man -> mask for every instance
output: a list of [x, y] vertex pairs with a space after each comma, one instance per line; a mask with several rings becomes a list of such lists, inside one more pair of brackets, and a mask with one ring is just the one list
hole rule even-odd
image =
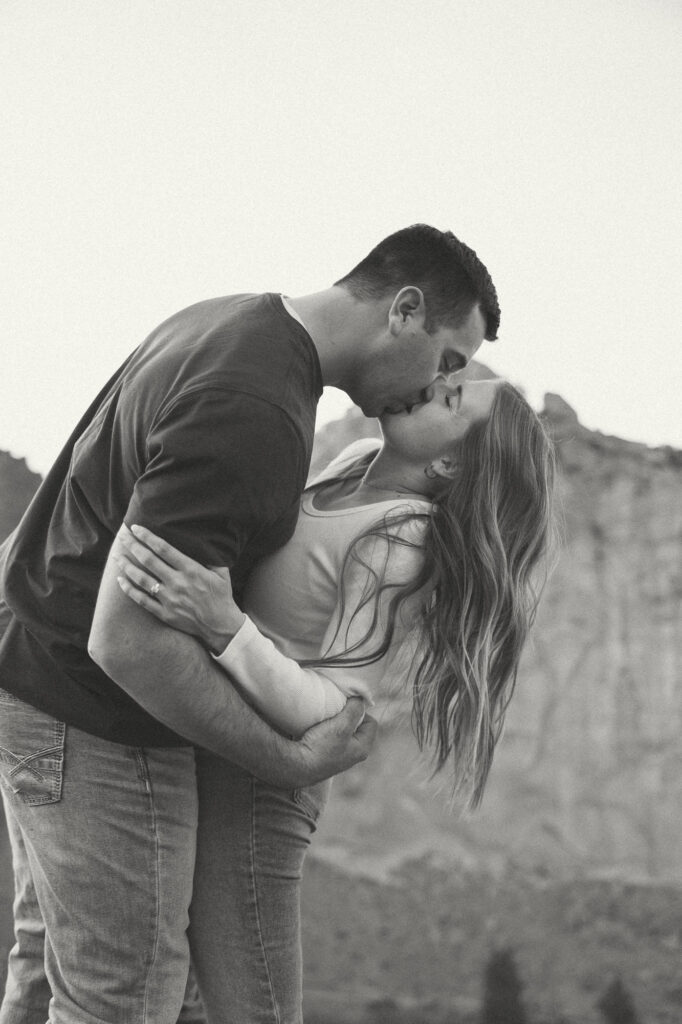
[[233, 296], [200, 303], [169, 318], [135, 351], [86, 412], [4, 551], [4, 595], [12, 615], [0, 645], [1, 755], [0, 772], [17, 879], [14, 946], [0, 1024], [32, 1024], [45, 1019], [44, 968], [51, 993], [51, 1024], [130, 1021], [174, 1022], [182, 1001], [189, 954], [186, 934], [195, 851], [197, 798], [193, 745], [206, 748], [282, 789], [300, 788], [337, 773], [366, 757], [375, 729], [358, 700], [296, 742], [274, 732], [244, 704], [197, 642], [152, 618], [123, 595], [116, 582], [115, 533], [137, 522], [206, 564], [229, 566], [237, 592], [254, 561], [283, 544], [293, 532], [312, 447], [316, 404], [325, 383], [344, 389], [369, 417], [430, 401], [434, 379], [464, 368], [485, 338], [495, 339], [500, 317], [494, 286], [478, 257], [451, 234], [420, 224], [385, 238], [351, 273], [324, 291], [290, 300], [274, 294]]

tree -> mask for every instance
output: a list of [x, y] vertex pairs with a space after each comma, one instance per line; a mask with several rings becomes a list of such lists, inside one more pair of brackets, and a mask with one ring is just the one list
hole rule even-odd
[[494, 952], [487, 963], [484, 974], [484, 992], [481, 1016], [481, 1024], [528, 1024], [521, 996], [522, 988], [511, 949], [502, 949]]

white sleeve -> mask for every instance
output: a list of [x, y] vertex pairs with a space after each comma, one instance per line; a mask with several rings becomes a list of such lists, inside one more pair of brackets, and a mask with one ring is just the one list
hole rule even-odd
[[[391, 646], [381, 658], [363, 666], [325, 665], [315, 668], [303, 667], [280, 652], [270, 640], [262, 634], [248, 618], [225, 650], [214, 658], [221, 666], [244, 690], [256, 708], [277, 727], [294, 735], [299, 735], [312, 725], [339, 712], [349, 696], [359, 696], [372, 704], [371, 693], [388, 674], [392, 685], [407, 677], [412, 659], [412, 649], [409, 642], [412, 619], [421, 602], [421, 595], [415, 595], [401, 610]], [[419, 548], [391, 543], [389, 548], [383, 539], [372, 537], [362, 562], [352, 565], [345, 580], [344, 599], [337, 607], [331, 619], [320, 651], [321, 655], [339, 655], [358, 644], [352, 653], [355, 657], [373, 653], [381, 639], [387, 619], [388, 603], [394, 587], [410, 578], [421, 559]], [[372, 599], [362, 607], [362, 602], [372, 578], [372, 571], [379, 573], [390, 588], [384, 591], [378, 604]]]
[[300, 667], [297, 662], [283, 655], [269, 638], [263, 635], [247, 616], [242, 626], [223, 652], [213, 657], [243, 689], [258, 711], [279, 728], [293, 735], [298, 735], [314, 724], [339, 712], [345, 705], [347, 697], [332, 680], [319, 671]]

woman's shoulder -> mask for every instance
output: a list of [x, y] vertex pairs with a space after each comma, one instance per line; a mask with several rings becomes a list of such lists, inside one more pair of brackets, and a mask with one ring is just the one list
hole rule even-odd
[[369, 457], [379, 450], [381, 443], [378, 438], [363, 438], [353, 442], [341, 451], [327, 466], [308, 481], [307, 487], [316, 485], [344, 474], [363, 462], [368, 461]]
[[392, 509], [375, 522], [373, 528], [359, 538], [357, 553], [360, 562], [380, 573], [386, 583], [396, 584], [412, 578], [420, 571], [424, 560], [425, 536], [430, 518], [425, 502], [402, 501], [395, 504]]

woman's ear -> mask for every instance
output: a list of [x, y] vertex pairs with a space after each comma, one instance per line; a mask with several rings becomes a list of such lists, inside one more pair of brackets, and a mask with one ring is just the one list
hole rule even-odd
[[439, 477], [443, 479], [451, 480], [456, 476], [458, 469], [458, 464], [454, 459], [444, 456], [433, 460], [427, 468], [426, 475], [432, 479]]

